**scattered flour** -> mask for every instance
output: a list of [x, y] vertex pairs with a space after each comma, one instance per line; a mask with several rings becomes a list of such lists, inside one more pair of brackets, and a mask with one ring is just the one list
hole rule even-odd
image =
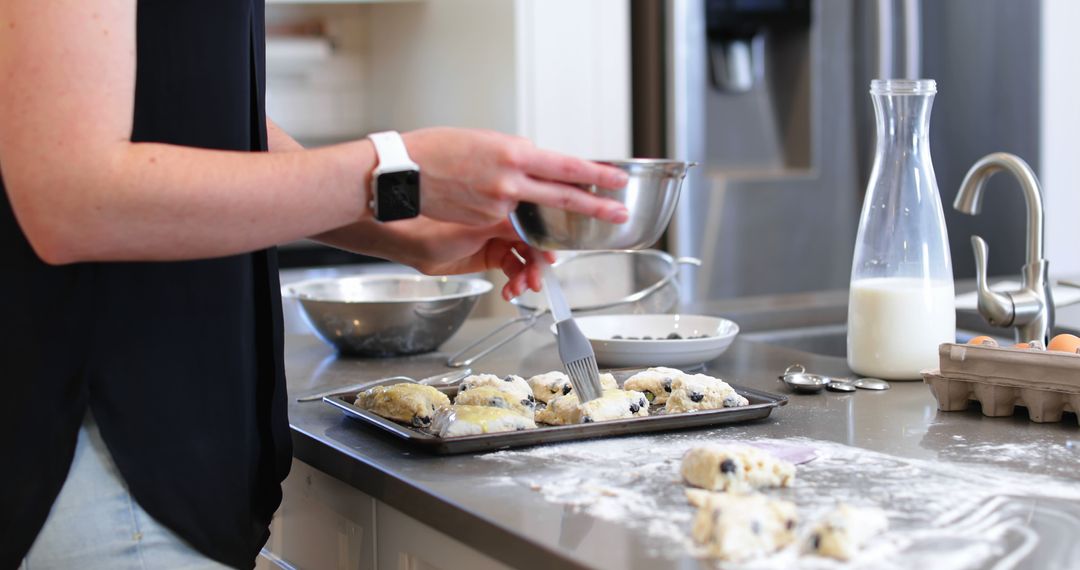
[[[1066, 562], [1080, 559], [1080, 546], [1070, 534], [1080, 523], [1080, 484], [1069, 480], [1030, 474], [1001, 466], [907, 459], [825, 441], [800, 438], [780, 440], [752, 438], [737, 432], [724, 439], [693, 432], [665, 436], [661, 443], [654, 437], [617, 438], [502, 451], [480, 456], [480, 460], [498, 462], [503, 475], [492, 482], [528, 487], [548, 501], [624, 526], [649, 537], [650, 555], [673, 560], [700, 553], [689, 536], [694, 509], [687, 503], [679, 476], [679, 463], [685, 450], [700, 443], [734, 441], [755, 445], [783, 456], [817, 456], [798, 467], [795, 487], [768, 491], [769, 495], [796, 502], [804, 528], [840, 502], [881, 508], [889, 515], [890, 531], [870, 543], [858, 557], [845, 564], [832, 560], [800, 555], [791, 547], [771, 557], [744, 564], [739, 568], [917, 568], [954, 569], [987, 567], [1010, 568], [1031, 553], [1039, 539], [1032, 527], [1032, 516], [1040, 512], [1057, 521], [1069, 519], [1052, 554]], [[1014, 462], [1034, 461], [1046, 453], [1021, 444], [985, 446], [986, 454], [1011, 457]], [[1055, 538], [1042, 529], [1038, 530], [1044, 541]]]

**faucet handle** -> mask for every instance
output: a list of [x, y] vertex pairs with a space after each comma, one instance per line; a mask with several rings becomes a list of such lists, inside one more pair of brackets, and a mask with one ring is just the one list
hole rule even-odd
[[977, 304], [980, 314], [992, 325], [1000, 327], [1007, 327], [1012, 325], [1015, 318], [1015, 309], [1011, 294], [994, 291], [989, 288], [987, 276], [987, 268], [988, 246], [984, 239], [977, 235], [972, 235], [971, 241], [974, 252], [977, 287]]

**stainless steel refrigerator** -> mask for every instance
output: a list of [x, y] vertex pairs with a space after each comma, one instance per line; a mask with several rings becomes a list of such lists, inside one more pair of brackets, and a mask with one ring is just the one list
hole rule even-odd
[[[923, 77], [937, 79], [939, 91], [931, 118], [931, 149], [947, 220], [956, 278], [973, 277], [973, 260], [968, 237], [976, 232], [996, 243], [990, 274], [1014, 274], [1023, 263], [1025, 222], [1020, 192], [990, 190], [981, 216], [971, 218], [952, 211], [951, 202], [968, 167], [987, 152], [1009, 151], [1039, 165], [1039, 1], [1030, 0], [633, 0], [634, 143], [637, 156], [673, 156], [702, 163], [688, 178], [665, 245], [676, 255], [701, 257], [705, 264], [684, 274], [683, 295], [687, 301], [847, 287], [858, 217], [873, 155], [875, 132], [868, 90], [871, 78]], [[990, 182], [994, 186], [1016, 184], [1002, 176]]]

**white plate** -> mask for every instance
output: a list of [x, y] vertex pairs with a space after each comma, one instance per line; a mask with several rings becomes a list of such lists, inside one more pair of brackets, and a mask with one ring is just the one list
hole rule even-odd
[[[591, 343], [599, 365], [611, 367], [647, 367], [662, 366], [677, 367], [704, 363], [714, 359], [722, 354], [730, 345], [739, 332], [738, 324], [723, 318], [700, 315], [642, 314], [624, 314], [620, 315], [598, 315], [575, 318], [579, 327]], [[655, 339], [663, 339], [674, 332], [685, 338], [674, 340], [637, 340], [613, 339], [615, 335], [638, 337], [649, 336]], [[685, 337], [706, 335], [706, 338], [691, 339]]]

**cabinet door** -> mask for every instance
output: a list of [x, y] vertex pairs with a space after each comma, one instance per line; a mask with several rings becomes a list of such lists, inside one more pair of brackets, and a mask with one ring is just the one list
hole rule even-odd
[[290, 474], [282, 485], [283, 499], [271, 525], [271, 537], [265, 548], [272, 554], [260, 562], [260, 567], [275, 568], [270, 560], [275, 558], [281, 561], [278, 567], [310, 568], [315, 569], [368, 570], [375, 568], [375, 506], [372, 498], [350, 486], [294, 458]]
[[377, 546], [378, 569], [387, 570], [453, 570], [457, 569], [482, 570], [503, 570], [509, 567], [399, 511], [376, 500], [376, 517], [378, 521]]

